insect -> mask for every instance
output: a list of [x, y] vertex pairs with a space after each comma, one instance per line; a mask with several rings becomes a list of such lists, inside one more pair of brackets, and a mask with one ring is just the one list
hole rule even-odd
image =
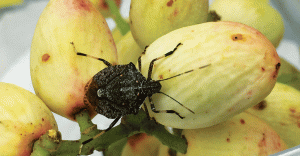
[[[139, 70], [136, 69], [135, 65], [131, 62], [125, 65], [113, 65], [104, 59], [95, 57], [90, 55], [79, 52], [78, 51], [76, 55], [89, 57], [101, 61], [108, 66], [96, 74], [88, 83], [86, 87], [86, 91], [84, 99], [85, 103], [95, 108], [96, 112], [105, 116], [109, 118], [115, 119], [105, 131], [110, 130], [117, 122], [121, 117], [130, 114], [137, 114], [143, 104], [146, 112], [149, 118], [148, 110], [146, 106], [144, 100], [148, 97], [150, 103], [151, 109], [154, 113], [172, 113], [176, 114], [179, 118], [183, 119], [184, 117], [177, 112], [173, 110], [158, 110], [156, 109], [151, 97], [153, 94], [160, 93], [166, 95], [191, 112], [194, 113], [194, 112], [173, 98], [166, 94], [160, 91], [162, 87], [160, 81], [167, 80], [194, 71], [194, 69], [176, 75], [165, 79], [157, 80], [152, 80], [151, 76], [154, 64], [158, 60], [169, 56], [173, 54], [182, 43], [179, 43], [173, 50], [168, 52], [162, 56], [154, 59], [150, 62], [147, 79], [140, 73], [141, 69], [141, 56], [139, 57], [138, 62], [138, 66]], [[197, 68], [199, 69], [204, 68], [210, 65], [210, 64], [203, 66]], [[82, 143], [85, 144], [93, 139], [90, 139]], [[76, 51], [74, 44], [71, 42], [73, 46], [75, 51]], [[146, 52], [146, 47], [142, 55]]]

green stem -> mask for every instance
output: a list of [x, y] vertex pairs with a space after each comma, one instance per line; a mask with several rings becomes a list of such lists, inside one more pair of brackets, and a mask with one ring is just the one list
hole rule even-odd
[[75, 116], [80, 127], [81, 134], [81, 139], [74, 141], [62, 141], [61, 137], [59, 132], [53, 130], [48, 132], [42, 136], [39, 140], [34, 143], [34, 148], [33, 152], [30, 156], [49, 155], [78, 155], [82, 142], [88, 139], [93, 138], [93, 140], [83, 146], [81, 150], [81, 154], [85, 155], [92, 154], [94, 150], [102, 151], [108, 149], [110, 145], [111, 145], [121, 140], [138, 133], [146, 133], [154, 136], [160, 140], [164, 144], [177, 151], [182, 153], [186, 153], [187, 147], [186, 140], [178, 136], [173, 135], [166, 130], [164, 126], [158, 124], [153, 120], [148, 120], [146, 113], [142, 110], [136, 115], [128, 115], [122, 119], [121, 124], [117, 126], [106, 132], [96, 129], [96, 125], [91, 122], [87, 111], [83, 111]]
[[184, 154], [187, 152], [187, 141], [179, 136], [174, 135], [168, 132], [163, 125], [160, 125], [156, 123], [152, 120], [153, 121], [149, 122], [146, 124], [141, 128], [141, 131], [145, 131], [146, 133], [154, 136], [163, 144], [167, 146], [172, 149]]
[[129, 25], [122, 17], [120, 13], [118, 8], [115, 3], [114, 0], [105, 0], [105, 1], [108, 5], [110, 9], [111, 13], [114, 16], [112, 16], [114, 19], [118, 28], [123, 36], [130, 30], [130, 26]]

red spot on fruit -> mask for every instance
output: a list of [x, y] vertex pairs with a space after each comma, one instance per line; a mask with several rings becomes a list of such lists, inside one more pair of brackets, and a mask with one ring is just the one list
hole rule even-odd
[[258, 155], [267, 155], [266, 147], [267, 147], [266, 141], [266, 137], [264, 133], [263, 134], [263, 138], [262, 139], [258, 144], [258, 146], [260, 150]]
[[77, 8], [75, 9], [90, 11], [91, 3], [89, 1], [85, 0], [78, 0], [78, 5], [74, 7]]
[[264, 73], [265, 69], [264, 66], [263, 68], [262, 66], [261, 69]]
[[[100, 6], [99, 7], [106, 10], [107, 9], [109, 8], [107, 3], [103, 0], [103, 2], [99, 4]], [[121, 2], [121, 0], [114, 0], [115, 4], [119, 7]], [[131, 8], [131, 5], [130, 6]]]
[[231, 36], [231, 38], [233, 41], [244, 40], [245, 39], [242, 34], [235, 34]]
[[128, 139], [129, 147], [130, 145], [132, 149], [135, 149], [137, 145], [148, 137], [146, 133], [138, 133], [140, 134], [136, 134], [134, 135], [129, 137]]
[[252, 90], [248, 92], [247, 95], [252, 95]]
[[45, 62], [49, 60], [50, 56], [50, 55], [46, 53], [46, 55], [45, 53], [42, 57], [42, 61]]
[[159, 75], [159, 79], [163, 79], [163, 75]]
[[[91, 11], [91, 8], [93, 8], [93, 4], [88, 0], [70, 0], [66, 1], [62, 1], [63, 4], [64, 2], [64, 6], [68, 7], [65, 9], [67, 9], [71, 12], [75, 11], [75, 12], [83, 10], [86, 11]], [[64, 14], [63, 16], [64, 16], [68, 14]], [[60, 5], [59, 3], [56, 4]]]
[[44, 118], [42, 118], [42, 121], [44, 121]]
[[227, 138], [226, 141], [229, 142], [230, 142], [230, 138]]
[[287, 123], [280, 122], [280, 125], [285, 126], [286, 124]]
[[240, 123], [243, 124], [245, 124], [245, 120], [244, 119], [240, 119]]
[[278, 73], [281, 65], [282, 64], [278, 63], [275, 65], [275, 69], [276, 69], [273, 75], [274, 80], [276, 78], [277, 78]]
[[297, 111], [293, 108], [291, 108], [289, 109], [291, 113], [295, 113]]
[[281, 64], [280, 63], [277, 63], [275, 67], [277, 71], [278, 69], [279, 71]]
[[175, 9], [173, 15], [174, 13], [174, 17], [176, 17], [178, 15], [178, 11], [179, 10]]
[[172, 6], [173, 2], [173, 0], [169, 0], [171, 1], [167, 2], [167, 6], [170, 7]]
[[265, 100], [262, 101], [253, 107], [253, 109], [260, 110], [262, 110], [266, 108], [267, 106], [267, 104]]

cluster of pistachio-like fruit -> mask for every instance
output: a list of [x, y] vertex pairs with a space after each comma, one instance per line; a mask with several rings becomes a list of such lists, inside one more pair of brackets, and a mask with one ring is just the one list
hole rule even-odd
[[[158, 123], [174, 130], [182, 130], [179, 136], [184, 136], [189, 146], [185, 154], [177, 153], [177, 155], [259, 155], [269, 155], [300, 144], [300, 140], [294, 136], [300, 133], [299, 123], [300, 103], [300, 92], [289, 86], [276, 82], [281, 63], [276, 48], [282, 38], [284, 31], [281, 15], [269, 5], [267, 0], [214, 1], [209, 10], [208, 0], [191, 0], [187, 1], [169, 0], [131, 0], [129, 23], [130, 28], [124, 36], [116, 29], [112, 35], [104, 17], [109, 17], [107, 5], [103, 0], [50, 0], [40, 17], [36, 27], [32, 42], [30, 64], [32, 82], [36, 95], [10, 84], [0, 83], [0, 106], [5, 111], [0, 116], [0, 124], [8, 138], [0, 143], [0, 151], [6, 151], [5, 155], [30, 155], [34, 141], [50, 129], [57, 131], [57, 126], [51, 111], [76, 122], [76, 115], [85, 108], [92, 119], [97, 114], [95, 109], [84, 103], [86, 84], [97, 73], [107, 66], [98, 60], [79, 57], [75, 52], [82, 52], [95, 57], [105, 59], [113, 65], [133, 63], [137, 65], [139, 56], [141, 56], [141, 73], [147, 78], [151, 61], [164, 55], [180, 44], [172, 55], [155, 61], [152, 72], [151, 80], [161, 80], [169, 78], [180, 73], [184, 74], [161, 82], [163, 94], [154, 94], [152, 97], [156, 110], [173, 110], [185, 118], [179, 118], [175, 113], [154, 113], [151, 109], [150, 103], [147, 98], [145, 102], [149, 112], [149, 116]], [[105, 153], [125, 156], [130, 155], [164, 156], [177, 152], [163, 144], [156, 138], [145, 133], [139, 133], [126, 138], [109, 146]], [[208, 21], [213, 14], [217, 14], [221, 21]], [[238, 16], [231, 8], [240, 8]], [[11, 146], [11, 150], [6, 150], [8, 142]], [[266, 18], [266, 11], [272, 12]], [[251, 12], [251, 18], [245, 17]], [[274, 17], [272, 21], [268, 20], [270, 16]], [[121, 3], [117, 0], [117, 7]]]

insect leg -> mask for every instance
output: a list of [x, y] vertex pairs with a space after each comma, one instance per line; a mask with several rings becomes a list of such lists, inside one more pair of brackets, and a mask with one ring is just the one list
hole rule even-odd
[[145, 109], [145, 113], [147, 114], [148, 121], [149, 120], [151, 119], [148, 111], [147, 105], [144, 103], [146, 102], [143, 103]]
[[110, 125], [105, 131], [106, 132], [110, 130], [112, 128], [113, 128], [114, 125], [118, 122], [121, 117], [117, 117]]
[[105, 65], [110, 66], [112, 66], [112, 64], [105, 60], [101, 58], [98, 58], [94, 56], [89, 55], [84, 53], [78, 52], [77, 51], [75, 48], [75, 46], [73, 42], [70, 42], [71, 45], [72, 43], [73, 48], [77, 55], [82, 56], [90, 57], [91, 58], [102, 61]]
[[141, 56], [144, 55], [148, 46], [145, 46], [145, 48], [141, 55], [140, 55], [138, 59], [138, 64], [139, 70], [141, 73]]
[[152, 99], [153, 98], [149, 97], [148, 96], [151, 107], [151, 110], [155, 113], [174, 113], [175, 114], [182, 119], [185, 118], [183, 117], [177, 112], [173, 110], [156, 110], [156, 109], [152, 101]]
[[178, 47], [178, 46], [182, 45], [182, 43], [178, 43], [176, 47], [171, 51], [160, 57], [153, 59], [150, 63], [148, 72], [148, 76], [147, 80], [151, 80], [151, 77], [153, 68], [154, 62], [158, 60], [171, 55], [175, 52]]
[[81, 152], [83, 145], [84, 145], [99, 137], [100, 136], [105, 132], [109, 131], [118, 121], [121, 117], [117, 117], [110, 125], [107, 129], [98, 134], [92, 138], [89, 139], [83, 142], [82, 143], [80, 147], [79, 154], [80, 156]]

